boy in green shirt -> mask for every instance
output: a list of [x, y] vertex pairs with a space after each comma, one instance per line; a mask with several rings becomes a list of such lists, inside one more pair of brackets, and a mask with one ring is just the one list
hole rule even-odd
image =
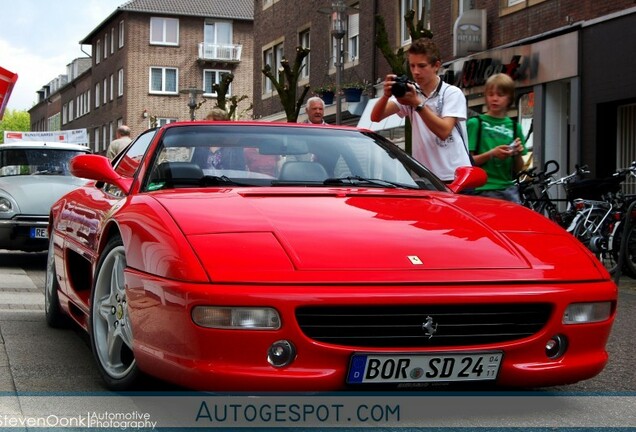
[[473, 194], [503, 199], [514, 202], [520, 203], [519, 193], [514, 181], [517, 173], [523, 169], [524, 162], [522, 156], [526, 154], [525, 141], [521, 126], [507, 115], [507, 111], [514, 101], [514, 82], [508, 75], [500, 73], [492, 76], [486, 81], [485, 90], [485, 96], [487, 112], [477, 117], [470, 118], [467, 122], [469, 148], [476, 165], [484, 169], [488, 175], [487, 183], [475, 190]]

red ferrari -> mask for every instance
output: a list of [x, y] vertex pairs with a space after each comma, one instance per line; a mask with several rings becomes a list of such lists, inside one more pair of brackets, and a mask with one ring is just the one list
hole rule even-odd
[[70, 162], [73, 175], [91, 180], [55, 203], [51, 209], [45, 307], [48, 324], [58, 327], [71, 319], [88, 332], [97, 365], [109, 389], [129, 389], [143, 373], [195, 389], [219, 391], [323, 391], [353, 389], [421, 387], [438, 383], [478, 383], [517, 388], [560, 385], [594, 377], [609, 359], [605, 348], [616, 311], [617, 289], [606, 270], [586, 248], [559, 226], [526, 208], [503, 201], [457, 194], [461, 189], [484, 184], [485, 172], [479, 168], [459, 168], [454, 182], [448, 186], [386, 139], [370, 131], [344, 127], [254, 122], [183, 122], [144, 132], [111, 163], [102, 155], [79, 155]]

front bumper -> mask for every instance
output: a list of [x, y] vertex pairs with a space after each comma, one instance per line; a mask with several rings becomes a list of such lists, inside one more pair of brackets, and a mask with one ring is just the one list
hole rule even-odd
[[[509, 387], [538, 387], [567, 384], [590, 378], [601, 372], [609, 358], [605, 348], [615, 315], [616, 287], [611, 281], [569, 284], [531, 284], [508, 286], [501, 284], [470, 286], [439, 285], [405, 286], [247, 286], [180, 283], [151, 277], [134, 271], [127, 271], [128, 304], [135, 342], [134, 351], [139, 367], [145, 372], [193, 389], [223, 391], [329, 391], [353, 388], [345, 383], [352, 354], [359, 352], [407, 354], [418, 353], [460, 353], [482, 351], [502, 351], [503, 357], [495, 385]], [[296, 322], [296, 309], [309, 305], [350, 305], [416, 305], [461, 303], [468, 304], [538, 302], [552, 303], [552, 313], [544, 326], [532, 335], [516, 340], [496, 343], [445, 347], [391, 347], [345, 346], [319, 342], [308, 337]], [[203, 328], [194, 324], [189, 313], [196, 305], [262, 306], [275, 308], [281, 316], [282, 326], [277, 330], [226, 330]], [[563, 312], [570, 303], [612, 301], [612, 314], [608, 320], [590, 324], [564, 325], [562, 321]], [[276, 369], [267, 362], [267, 353], [272, 344], [280, 340], [290, 341], [296, 349], [296, 359], [288, 366]], [[554, 360], [547, 358], [545, 350], [547, 341], [556, 334], [567, 337], [568, 348], [564, 355]]]

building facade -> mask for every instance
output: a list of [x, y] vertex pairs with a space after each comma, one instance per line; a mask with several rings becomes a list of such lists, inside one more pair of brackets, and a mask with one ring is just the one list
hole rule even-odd
[[41, 90], [39, 101], [30, 111], [32, 130], [53, 130], [54, 120], [59, 118], [59, 129], [87, 129], [90, 139], [89, 146], [97, 153], [104, 153], [115, 135], [116, 128], [123, 123], [129, 125], [134, 136], [148, 128], [179, 120], [200, 119], [215, 105], [216, 95], [212, 85], [219, 82], [224, 74], [232, 73], [234, 78], [228, 95], [252, 95], [253, 23], [253, 2], [249, 0], [222, 2], [210, 0], [185, 0], [178, 2], [167, 2], [159, 0], [132, 0], [119, 7], [79, 43], [91, 47], [90, 67], [76, 76], [68, 75], [65, 83], [52, 91], [50, 84]]
[[[627, 60], [636, 47], [636, 8], [633, 1], [625, 0], [608, 1], [586, 0], [471, 0], [459, 5], [457, 17], [451, 14], [452, 10], [433, 0], [431, 10], [431, 25], [436, 41], [444, 53], [451, 53], [444, 65], [445, 79], [463, 88], [472, 115], [484, 110], [483, 81], [494, 71], [504, 70], [512, 74], [517, 84], [515, 107], [511, 112], [522, 124], [531, 146], [534, 165], [541, 165], [548, 160], [557, 160], [561, 167], [558, 176], [574, 171], [576, 164], [589, 166], [593, 176], [602, 177], [629, 165], [636, 157], [636, 83], [613, 76], [610, 71], [620, 71], [622, 76], [632, 76], [636, 69], [636, 62]], [[477, 44], [458, 54], [462, 37]], [[466, 13], [467, 21], [461, 18]]]

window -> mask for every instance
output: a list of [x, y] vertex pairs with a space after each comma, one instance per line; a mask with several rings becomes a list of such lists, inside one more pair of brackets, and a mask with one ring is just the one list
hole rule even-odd
[[62, 125], [65, 125], [68, 121], [68, 104], [64, 104], [62, 108]]
[[175, 68], [151, 67], [150, 70], [150, 93], [155, 93], [177, 94], [178, 82], [178, 70]]
[[99, 152], [100, 132], [99, 127], [95, 127], [93, 133], [94, 142], [93, 145], [93, 150], [95, 153]]
[[233, 53], [232, 41], [233, 39], [233, 28], [231, 22], [221, 21], [207, 21], [204, 26], [204, 58], [219, 59], [223, 59], [230, 60], [234, 58]]
[[500, 0], [500, 15], [504, 15], [515, 12], [542, 2], [547, 0]]
[[178, 119], [172, 118], [157, 118], [157, 127], [160, 127], [166, 125], [166, 124], [178, 121]]
[[102, 150], [105, 151], [107, 150], [108, 144], [107, 137], [108, 139], [107, 131], [107, 127], [105, 124], [102, 128], [102, 146], [103, 144]]
[[90, 88], [85, 94], [85, 99], [86, 113], [89, 113], [90, 111]]
[[[269, 65], [274, 73], [275, 74], [278, 68], [283, 57], [283, 44], [282, 42], [265, 49], [263, 55], [263, 61], [264, 65]], [[263, 85], [264, 93], [268, 93], [273, 91], [272, 83], [269, 78], [263, 76]]]
[[114, 97], [114, 76], [112, 73], [110, 76], [110, 88], [109, 97], [110, 101], [112, 101]]
[[[410, 34], [405, 22], [404, 17], [407, 12], [411, 10], [415, 11], [415, 20], [416, 24], [422, 18], [425, 22], [424, 27], [430, 30], [430, 6], [431, 0], [400, 0], [400, 32], [403, 45], [409, 44], [411, 40]], [[422, 8], [424, 8], [426, 16], [421, 16]]]
[[102, 104], [104, 105], [106, 104], [108, 100], [107, 87], [107, 80], [108, 79], [104, 78], [103, 83], [103, 97]]
[[359, 60], [359, 13], [357, 13], [348, 15], [348, 44], [347, 48], [348, 52], [347, 60], [353, 62]]
[[[213, 84], [219, 84], [221, 81], [224, 74], [230, 73], [230, 71], [224, 70], [204, 70], [203, 80], [204, 84], [204, 95], [209, 96], [216, 96], [216, 93], [213, 88]], [[228, 96], [231, 95], [231, 84], [228, 90]]]
[[104, 48], [103, 57], [105, 60], [108, 56], [108, 32], [104, 37]]
[[151, 44], [170, 45], [178, 45], [179, 20], [174, 18], [170, 18], [152, 17], [150, 24], [150, 40]]
[[97, 83], [95, 86], [95, 108], [98, 108], [100, 104], [100, 83]]
[[123, 96], [124, 90], [123, 92], [124, 84], [124, 73], [123, 69], [119, 69], [118, 72], [118, 96]]
[[118, 46], [120, 48], [122, 48], [124, 45], [124, 21], [120, 21], [119, 26]]
[[113, 54], [114, 54], [115, 42], [115, 31], [114, 26], [112, 29], [111, 27], [110, 38], [110, 53]]
[[69, 122], [73, 120], [74, 118], [74, 102], [72, 99], [68, 104], [68, 120]]
[[98, 64], [100, 63], [101, 59], [101, 40], [97, 40], [96, 42], [95, 51], [95, 63]]
[[[299, 45], [303, 48], [310, 49], [310, 33], [309, 29], [302, 31], [299, 35]], [[300, 74], [301, 79], [305, 78], [309, 78], [310, 70], [310, 54], [303, 59], [303, 63], [302, 68]]]

